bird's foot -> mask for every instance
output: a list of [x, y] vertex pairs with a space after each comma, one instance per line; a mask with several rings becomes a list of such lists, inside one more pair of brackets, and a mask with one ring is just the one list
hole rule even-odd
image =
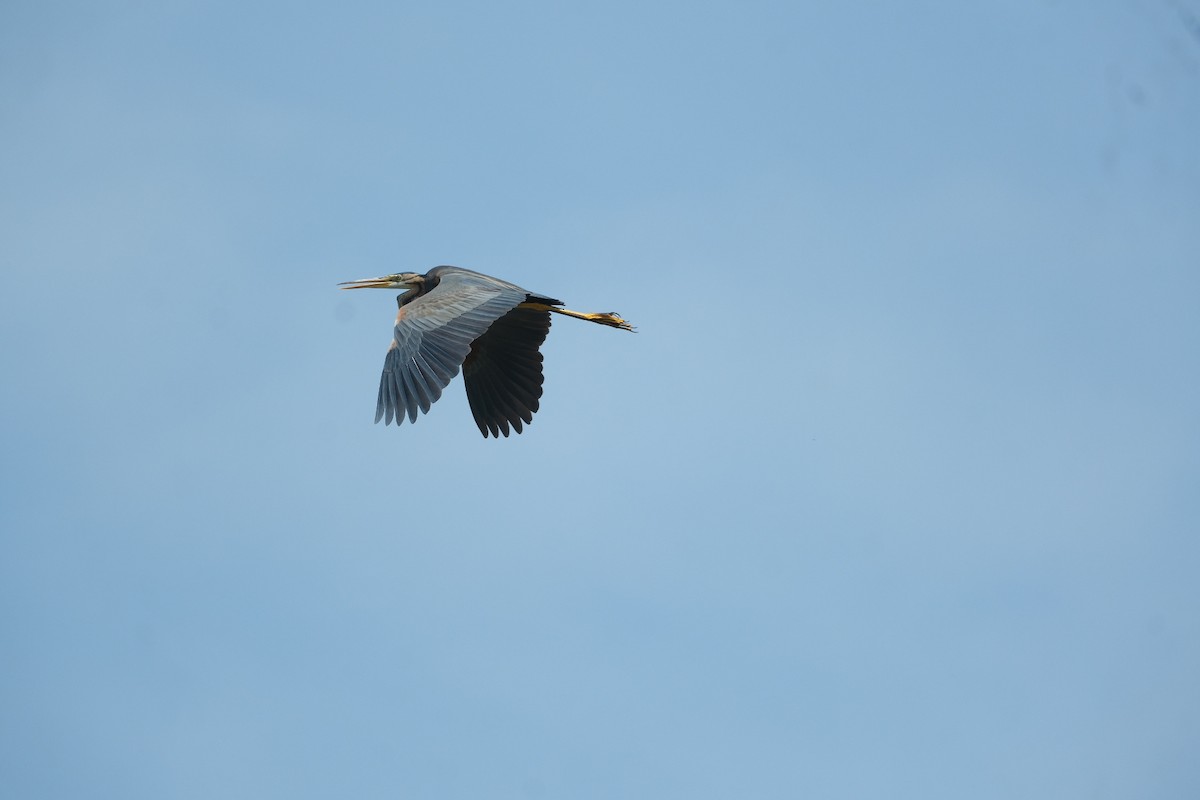
[[632, 332], [636, 332], [633, 326], [614, 312], [607, 313], [590, 313], [585, 316], [591, 321]]

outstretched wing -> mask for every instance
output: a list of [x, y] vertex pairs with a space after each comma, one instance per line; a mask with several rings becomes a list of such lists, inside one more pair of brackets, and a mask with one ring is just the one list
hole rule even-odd
[[484, 436], [509, 436], [509, 425], [521, 434], [522, 424], [531, 422], [533, 413], [538, 410], [543, 384], [541, 344], [545, 341], [550, 328], [550, 315], [548, 311], [517, 307], [498, 319], [473, 344], [463, 366], [464, 381], [470, 406], [477, 425]]
[[398, 425], [406, 414], [415, 423], [418, 407], [423, 414], [440, 398], [443, 389], [455, 376], [471, 349], [471, 345], [497, 320], [527, 298], [527, 292], [511, 284], [467, 271], [446, 271], [440, 275], [438, 284], [428, 293], [401, 307], [397, 315], [393, 341], [386, 357], [377, 400], [376, 423], [383, 419], [389, 425], [394, 418]]

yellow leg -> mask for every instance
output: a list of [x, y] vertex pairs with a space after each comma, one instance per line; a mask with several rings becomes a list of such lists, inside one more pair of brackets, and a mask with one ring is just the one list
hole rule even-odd
[[522, 303], [519, 307], [548, 311], [633, 332], [632, 325], [615, 313], [585, 313], [538, 303]]

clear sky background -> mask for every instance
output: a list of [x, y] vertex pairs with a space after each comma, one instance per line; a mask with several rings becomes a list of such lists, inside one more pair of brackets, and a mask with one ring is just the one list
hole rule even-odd
[[[1097, 0], [867, 3], [731, 2], [478, 3], [8, 2], [0, 9], [0, 795], [15, 798], [1197, 798], [1200, 787], [1200, 6], [1190, 0]], [[481, 439], [457, 381], [416, 426], [372, 425], [377, 383], [395, 312], [394, 292], [337, 292], [336, 282], [447, 263], [494, 274], [583, 310], [620, 311], [638, 335], [557, 318], [547, 344], [544, 407], [521, 437]]]

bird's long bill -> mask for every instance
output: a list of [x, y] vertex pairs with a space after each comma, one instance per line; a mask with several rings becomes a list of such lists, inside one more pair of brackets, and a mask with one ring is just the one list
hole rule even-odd
[[394, 287], [395, 283], [387, 278], [371, 278], [367, 279], [361, 279], [339, 283], [338, 286], [344, 289], [379, 288], [387, 288]]

